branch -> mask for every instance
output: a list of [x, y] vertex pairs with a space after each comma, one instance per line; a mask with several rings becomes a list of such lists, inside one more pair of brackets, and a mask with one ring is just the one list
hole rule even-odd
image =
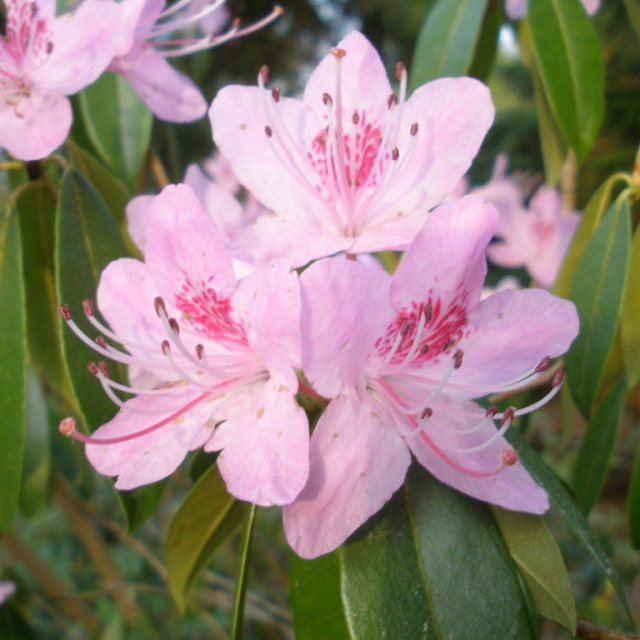
[[638, 636], [635, 634], [629, 634], [612, 630], [599, 626], [592, 622], [583, 618], [579, 618], [577, 624], [576, 637], [586, 640], [638, 640]]

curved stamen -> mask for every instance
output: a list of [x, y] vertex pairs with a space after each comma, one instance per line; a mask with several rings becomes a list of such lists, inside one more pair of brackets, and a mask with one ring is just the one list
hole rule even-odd
[[151, 37], [156, 37], [179, 30], [201, 20], [201, 19], [214, 12], [224, 4], [226, 0], [216, 0], [216, 2], [206, 6], [198, 12], [192, 14], [188, 14], [170, 21], [160, 24], [156, 23], [151, 32]]

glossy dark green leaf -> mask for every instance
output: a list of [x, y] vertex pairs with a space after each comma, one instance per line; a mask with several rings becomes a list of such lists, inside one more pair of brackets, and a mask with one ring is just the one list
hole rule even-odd
[[640, 227], [635, 232], [631, 248], [628, 277], [628, 281], [623, 302], [620, 329], [621, 329], [622, 349], [626, 375], [631, 389], [640, 382], [640, 296], [637, 289], [640, 284]]
[[520, 459], [534, 479], [548, 492], [552, 506], [561, 514], [569, 530], [580, 542], [591, 555], [601, 568], [611, 583], [624, 607], [629, 619], [633, 619], [620, 577], [598, 537], [590, 527], [584, 515], [566, 487], [554, 472], [531, 447], [518, 432], [512, 429], [507, 434], [507, 438], [517, 451]]
[[166, 479], [153, 484], [129, 491], [121, 491], [117, 492], [125, 517], [126, 523], [126, 530], [130, 532], [134, 531], [142, 525], [154, 512], [160, 501], [167, 483]]
[[558, 623], [574, 635], [576, 627], [576, 607], [570, 579], [558, 545], [541, 517], [523, 513], [504, 510], [496, 507], [492, 511], [511, 556], [515, 562], [526, 584], [536, 609], [539, 614]]
[[498, 43], [500, 31], [504, 18], [504, 12], [501, 0], [489, 0], [480, 30], [480, 34], [475, 49], [473, 61], [468, 72], [470, 76], [486, 81], [490, 74], [494, 63], [498, 48]]
[[630, 247], [630, 215], [627, 200], [618, 200], [609, 209], [589, 241], [580, 259], [571, 288], [570, 298], [576, 305], [580, 319], [580, 331], [565, 357], [565, 362], [568, 382], [577, 406], [585, 417], [589, 418], [601, 383], [608, 355], [612, 347], [616, 333], [626, 281]]
[[621, 174], [616, 174], [605, 181], [594, 194], [585, 208], [579, 225], [568, 249], [554, 287], [554, 293], [562, 297], [569, 298], [571, 287], [579, 262], [594, 231], [599, 224], [605, 212], [610, 205], [615, 187], [621, 182]]
[[585, 159], [598, 132], [604, 113], [604, 64], [598, 38], [590, 18], [586, 14], [579, 0], [528, 0], [528, 14], [534, 54], [548, 101], [555, 118], [567, 141], [581, 162]]
[[354, 638], [410, 638], [472, 640], [503, 638], [537, 638], [534, 621], [516, 571], [497, 527], [487, 507], [441, 484], [420, 467], [411, 470], [404, 486], [373, 521], [351, 539], [342, 549], [342, 594], [347, 622]]
[[49, 432], [49, 419], [47, 401], [43, 388], [33, 369], [29, 367], [27, 381], [25, 450], [20, 497], [20, 506], [21, 512], [28, 516], [32, 516], [39, 512], [45, 505], [50, 483], [51, 458]]
[[239, 554], [239, 565], [236, 575], [236, 585], [234, 597], [234, 603], [232, 619], [231, 640], [242, 640], [242, 633], [244, 617], [244, 607], [248, 578], [249, 561], [251, 553], [251, 546], [256, 510], [257, 508], [255, 504], [251, 504], [246, 510], [247, 511]]
[[[127, 253], [116, 224], [110, 210], [90, 183], [78, 171], [70, 170], [63, 177], [58, 204], [56, 242], [56, 286], [59, 302], [68, 304], [75, 322], [91, 336], [97, 334], [85, 319], [82, 312], [83, 299], [95, 300], [97, 284], [101, 271], [113, 260]], [[87, 370], [87, 363], [98, 359], [96, 353], [83, 344], [63, 323], [62, 330], [62, 342], [67, 370], [71, 381], [78, 412], [88, 430], [93, 430], [110, 419], [117, 410], [103, 392], [99, 383]], [[114, 366], [110, 374], [116, 379], [118, 371]]]
[[166, 544], [166, 556], [167, 578], [172, 595], [179, 609], [184, 612], [187, 590], [198, 573], [206, 564], [215, 550], [223, 543], [241, 522], [246, 510], [246, 503], [241, 503], [227, 493], [225, 484], [216, 467], [212, 467], [200, 477], [176, 513], [171, 523]]
[[293, 615], [293, 623], [296, 640], [324, 640], [328, 638], [339, 640], [352, 638], [346, 623], [340, 592], [340, 559], [337, 551], [312, 560], [302, 560], [293, 551], [290, 555], [290, 598]]
[[95, 82], [80, 93], [80, 104], [82, 116], [86, 131], [97, 152], [110, 167], [130, 186], [134, 186], [148, 148], [151, 133], [152, 115], [135, 93], [127, 81], [120, 75], [106, 72]]
[[573, 472], [571, 483], [579, 505], [585, 514], [589, 514], [598, 498], [606, 477], [618, 430], [624, 406], [627, 384], [623, 377], [607, 393], [600, 404], [596, 407], [586, 432], [580, 444]]
[[29, 626], [27, 621], [19, 610], [10, 602], [0, 608], [0, 628], [2, 640], [32, 640], [37, 637], [35, 630]]
[[24, 308], [24, 287], [22, 275], [22, 257], [20, 233], [16, 209], [8, 204], [2, 212], [0, 222], [0, 323], [0, 416], [0, 476], [2, 483], [0, 494], [0, 532], [11, 528], [18, 505], [22, 472], [25, 424], [26, 352], [26, 320]]
[[637, 549], [640, 549], [640, 449], [637, 450], [636, 456], [633, 470], [629, 485], [627, 500], [627, 516], [629, 532], [629, 538], [632, 546]]
[[472, 65], [488, 0], [438, 0], [425, 19], [416, 43], [411, 69], [410, 88], [415, 89], [426, 82], [440, 77], [459, 76], [466, 74]]

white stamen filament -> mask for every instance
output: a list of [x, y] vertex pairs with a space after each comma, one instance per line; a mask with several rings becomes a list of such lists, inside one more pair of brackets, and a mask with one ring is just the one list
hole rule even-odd
[[156, 23], [156, 25], [151, 32], [151, 37], [157, 37], [183, 28], [195, 22], [197, 22], [208, 15], [214, 12], [224, 4], [226, 0], [218, 0], [215, 2], [206, 6], [201, 10], [195, 13], [186, 15], [175, 20], [160, 24]]

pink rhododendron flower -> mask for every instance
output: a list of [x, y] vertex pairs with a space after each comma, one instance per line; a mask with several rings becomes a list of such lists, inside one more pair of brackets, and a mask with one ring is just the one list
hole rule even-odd
[[[235, 254], [234, 241], [243, 228], [266, 212], [252, 195], [240, 194], [241, 187], [234, 177], [223, 158], [217, 157], [204, 163], [204, 171], [196, 163], [189, 166], [185, 174], [184, 183], [191, 188], [200, 200], [212, 221], [223, 235], [231, 253]], [[128, 203], [126, 211], [129, 234], [137, 246], [144, 252], [148, 213], [155, 196], [141, 195], [134, 198]], [[243, 203], [239, 201], [238, 197], [243, 197]]]
[[205, 114], [207, 105], [200, 91], [193, 81], [170, 65], [166, 59], [190, 54], [217, 46], [233, 39], [252, 33], [269, 23], [283, 12], [278, 6], [264, 19], [243, 29], [235, 21], [229, 30], [218, 35], [213, 31], [207, 31], [202, 37], [176, 37], [176, 32], [199, 25], [203, 29], [218, 29], [223, 25], [215, 17], [216, 12], [226, 18], [225, 0], [218, 0], [205, 4], [198, 2], [195, 11], [192, 5], [195, 0], [179, 0], [168, 6], [164, 0], [126, 0], [130, 18], [136, 25], [133, 42], [119, 53], [110, 66], [110, 70], [124, 76], [141, 99], [158, 118], [173, 122], [186, 122], [198, 119]]
[[259, 76], [259, 87], [228, 86], [220, 91], [210, 109], [214, 140], [241, 183], [274, 213], [260, 218], [237, 243], [258, 260], [275, 256], [286, 256], [293, 265], [302, 265], [312, 259], [342, 251], [357, 253], [405, 247], [423, 224], [426, 213], [446, 196], [466, 171], [492, 121], [494, 111], [487, 87], [470, 78], [445, 78], [423, 85], [406, 99], [407, 70], [398, 64], [399, 95], [393, 94], [382, 63], [373, 47], [360, 32], [351, 32], [320, 63], [308, 80], [302, 101], [280, 96], [278, 89], [266, 90], [267, 73], [264, 67]]
[[[304, 486], [308, 473], [308, 420], [294, 398], [298, 385], [295, 368], [300, 366], [299, 289], [296, 275], [284, 263], [264, 265], [238, 280], [226, 244], [191, 190], [183, 185], [167, 187], [152, 203], [148, 222], [144, 263], [131, 259], [116, 260], [103, 272], [98, 291], [98, 305], [111, 328], [97, 320], [89, 303], [85, 303], [85, 314], [101, 335], [94, 343], [74, 323], [66, 306], [60, 310], [70, 328], [101, 355], [147, 373], [157, 384], [132, 386], [110, 380], [105, 362], [89, 365], [107, 393], [120, 408], [118, 414], [89, 437], [75, 432], [70, 418], [62, 423], [61, 430], [86, 443], [86, 454], [98, 472], [117, 477], [116, 488], [129, 489], [161, 479], [173, 472], [190, 450], [221, 451], [216, 463], [233, 496], [262, 505], [290, 503]], [[135, 394], [123, 402], [116, 393]]]
[[[506, 0], [505, 10], [508, 17], [513, 20], [520, 20], [526, 17], [528, 6], [528, 0]], [[600, 0], [581, 0], [581, 2], [586, 11], [590, 15], [595, 14], [600, 8]]]
[[35, 160], [46, 156], [63, 143], [67, 136], [72, 122], [72, 110], [67, 96], [74, 94], [97, 79], [130, 36], [126, 28], [122, 28], [124, 5], [104, 0], [86, 0], [74, 11], [59, 17], [55, 17], [55, 2], [51, 0], [6, 0], [6, 34], [0, 38], [0, 146], [5, 148], [15, 157], [22, 160]]
[[430, 214], [393, 277], [381, 270], [339, 257], [324, 259], [310, 266], [301, 276], [303, 368], [318, 394], [332, 399], [311, 436], [309, 481], [297, 500], [283, 509], [286, 538], [300, 556], [310, 558], [335, 549], [386, 502], [401, 485], [413, 456], [438, 479], [471, 496], [510, 509], [542, 514], [549, 506], [545, 491], [533, 481], [503, 437], [514, 417], [534, 410], [558, 391], [561, 375], [556, 376], [548, 396], [530, 406], [498, 413], [495, 409], [486, 410], [472, 401], [492, 393], [513, 391], [541, 376], [550, 365], [550, 358], [564, 353], [578, 332], [578, 319], [574, 305], [543, 290], [504, 291], [479, 301], [486, 269], [485, 250], [498, 225], [498, 212], [473, 195], [442, 206]]

